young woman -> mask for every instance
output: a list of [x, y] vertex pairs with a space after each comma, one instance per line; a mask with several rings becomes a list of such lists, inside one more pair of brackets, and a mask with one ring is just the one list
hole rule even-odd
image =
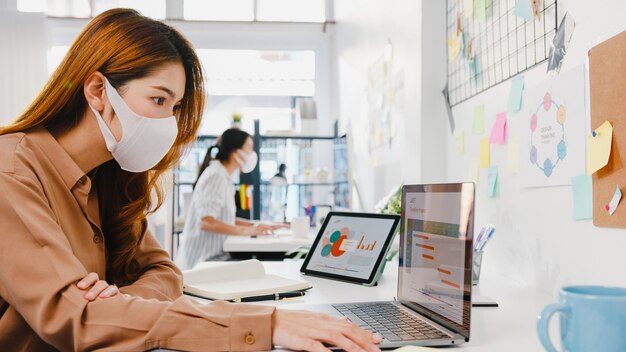
[[[146, 213], [157, 209], [163, 198], [158, 184], [161, 174], [173, 166], [195, 137], [202, 115], [204, 92], [200, 64], [190, 44], [174, 28], [142, 16], [132, 10], [114, 9], [97, 16], [85, 27], [52, 77], [28, 109], [11, 125], [0, 129], [0, 266], [0, 351], [97, 350], [138, 351], [161, 347], [179, 350], [265, 350], [277, 345], [295, 349], [323, 350], [322, 341], [350, 350], [375, 350], [379, 338], [347, 322], [307, 312], [291, 312], [268, 307], [217, 302], [204, 305], [182, 296], [181, 274], [146, 228]], [[107, 298], [85, 298], [83, 288], [90, 285], [100, 293], [105, 286], [89, 277], [90, 271], [105, 279], [104, 285], [118, 285], [120, 293]]]
[[[232, 174], [237, 170], [246, 173], [251, 172], [256, 166], [258, 158], [254, 150], [253, 139], [248, 133], [237, 128], [232, 128], [225, 131], [218, 139], [216, 145], [209, 148], [203, 162], [200, 167], [197, 181], [194, 186], [194, 190], [187, 214], [185, 225], [181, 238], [181, 244], [175, 259], [178, 266], [184, 270], [190, 269], [199, 262], [209, 260], [226, 260], [229, 256], [221, 250], [227, 235], [242, 235], [246, 236], [270, 234], [281, 225], [256, 224], [236, 217], [235, 190], [232, 180]], [[214, 150], [218, 150], [214, 160], [212, 155]]]

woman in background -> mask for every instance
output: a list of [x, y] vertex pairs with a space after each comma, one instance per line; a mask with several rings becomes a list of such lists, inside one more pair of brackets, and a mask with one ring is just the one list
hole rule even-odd
[[[237, 169], [246, 174], [253, 171], [258, 161], [258, 157], [255, 151], [252, 137], [246, 132], [237, 128], [229, 128], [217, 139], [217, 144], [209, 148], [199, 170], [198, 178], [194, 186], [194, 190], [187, 214], [185, 225], [181, 238], [181, 244], [175, 259], [178, 266], [184, 270], [191, 269], [199, 262], [209, 260], [225, 260], [229, 258], [228, 254], [223, 252], [222, 248], [227, 236], [251, 236], [272, 234], [280, 225], [256, 224], [236, 217], [235, 190], [232, 179], [233, 174]], [[218, 151], [213, 159], [213, 150]]]
[[[268, 350], [277, 345], [293, 349], [324, 350], [323, 341], [351, 351], [374, 350], [380, 339], [350, 323], [315, 313], [282, 310], [264, 306], [215, 302], [202, 304], [182, 295], [181, 273], [147, 228], [146, 213], [155, 211], [162, 204], [163, 194], [159, 186], [160, 176], [179, 162], [180, 156], [194, 142], [201, 120], [205, 95], [201, 65], [190, 43], [174, 28], [127, 9], [113, 9], [98, 15], [87, 24], [43, 89], [28, 108], [13, 124], [0, 128], [0, 328], [0, 351], [140, 351], [161, 348], [198, 351], [217, 350]], [[107, 298], [86, 298], [83, 289], [92, 285], [99, 292], [110, 284], [118, 286], [121, 294], [106, 294]], [[85, 279], [89, 272], [97, 273], [102, 282]]]

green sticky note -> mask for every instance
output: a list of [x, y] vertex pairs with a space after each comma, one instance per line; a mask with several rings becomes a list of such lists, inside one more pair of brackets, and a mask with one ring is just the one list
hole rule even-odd
[[480, 134], [484, 133], [484, 105], [480, 105], [475, 108], [474, 113], [473, 128], [473, 132], [476, 134]]
[[487, 187], [487, 193], [488, 197], [492, 198], [497, 197], [498, 193], [498, 167], [496, 166], [492, 166], [488, 168]]
[[486, 1], [487, 0], [475, 0], [474, 5], [474, 13], [476, 20], [481, 21], [485, 21], [487, 16]]
[[592, 179], [591, 175], [582, 174], [582, 175], [572, 177], [573, 210], [573, 214], [574, 220], [580, 220], [591, 219], [593, 216]]
[[524, 76], [516, 76], [511, 82], [511, 87], [508, 102], [508, 112], [516, 112], [521, 109], [522, 95], [524, 87]]

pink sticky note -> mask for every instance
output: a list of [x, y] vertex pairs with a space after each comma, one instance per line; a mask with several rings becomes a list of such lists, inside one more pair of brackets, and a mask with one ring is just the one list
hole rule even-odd
[[507, 137], [507, 115], [505, 111], [501, 113], [497, 114], [496, 119], [492, 128], [491, 134], [489, 142], [491, 144], [505, 144]]

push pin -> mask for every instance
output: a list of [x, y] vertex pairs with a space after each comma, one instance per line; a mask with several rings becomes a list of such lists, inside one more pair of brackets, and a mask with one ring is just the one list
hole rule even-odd
[[592, 131], [592, 136], [595, 138], [597, 136], [597, 132], [596, 131]]

